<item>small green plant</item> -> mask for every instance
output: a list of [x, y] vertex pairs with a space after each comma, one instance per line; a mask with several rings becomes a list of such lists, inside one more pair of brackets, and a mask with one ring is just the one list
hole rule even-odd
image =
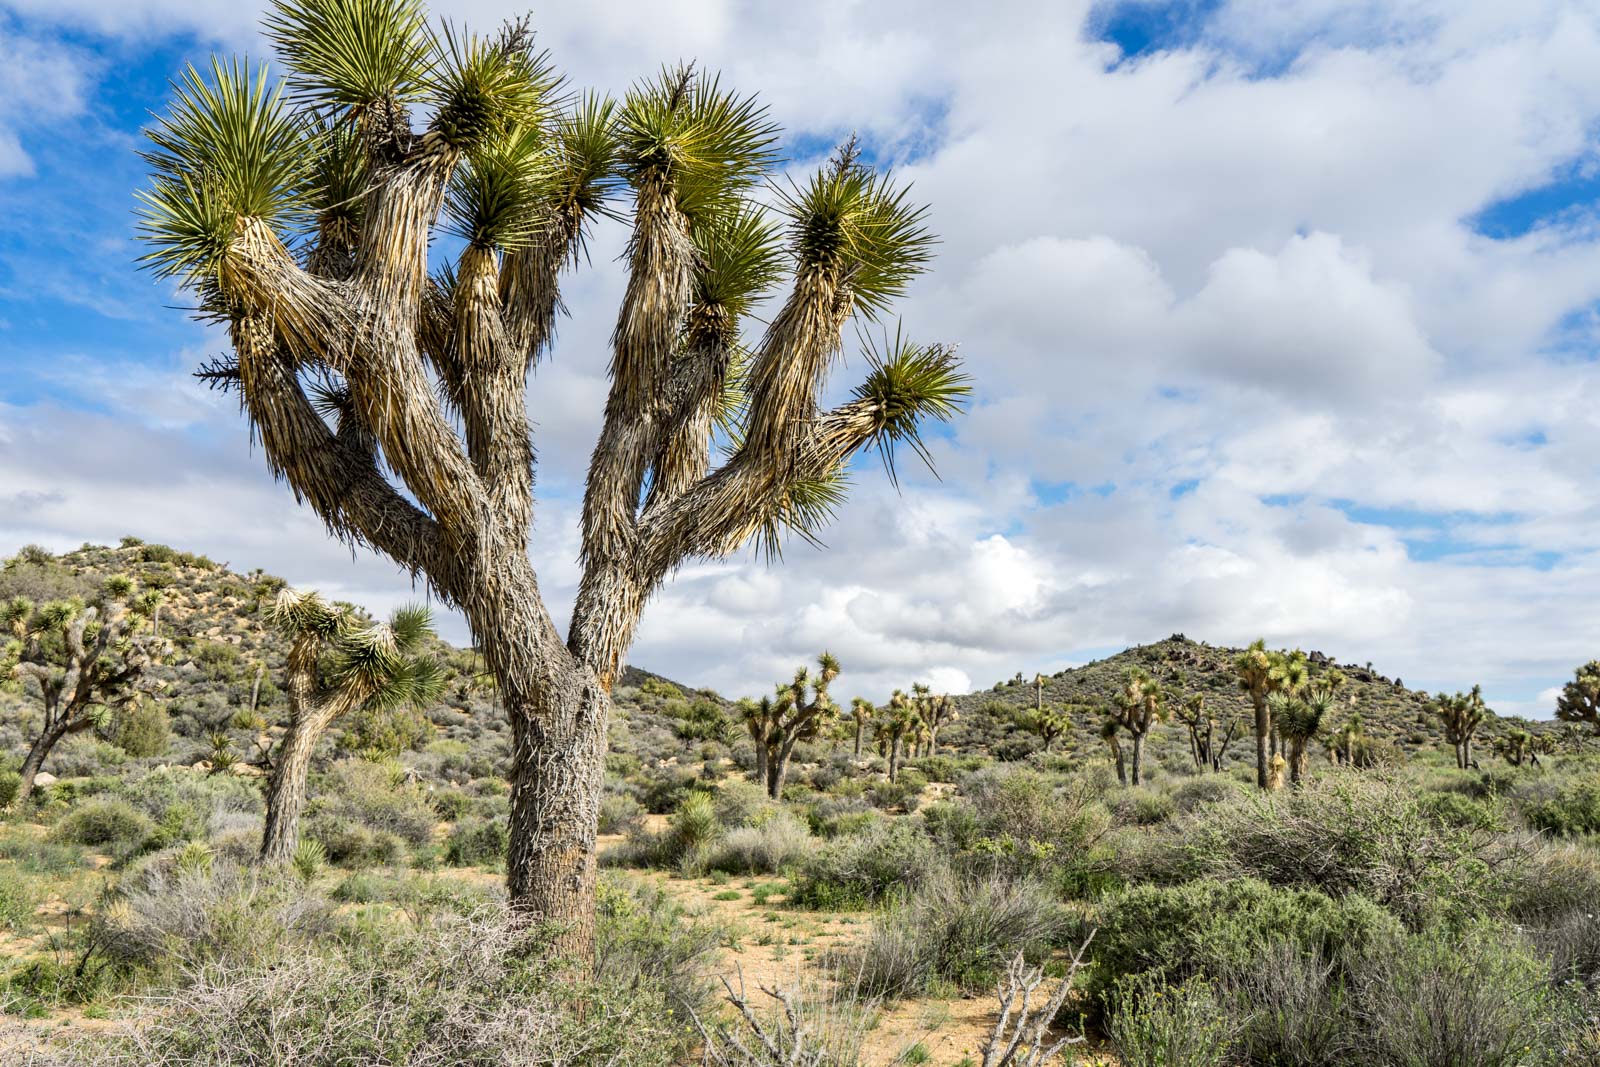
[[303, 838], [298, 842], [291, 855], [290, 865], [303, 882], [309, 883], [313, 881], [321, 874], [327, 863], [327, 849], [320, 841], [310, 838]]

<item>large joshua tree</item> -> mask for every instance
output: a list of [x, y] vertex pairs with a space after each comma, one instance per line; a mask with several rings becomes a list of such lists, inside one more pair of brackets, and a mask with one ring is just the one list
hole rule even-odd
[[1138, 786], [1142, 784], [1143, 753], [1146, 738], [1152, 727], [1166, 716], [1166, 695], [1160, 683], [1147, 673], [1137, 668], [1131, 668], [1126, 672], [1122, 688], [1112, 697], [1117, 720], [1133, 739], [1131, 758], [1131, 785]]
[[1277, 741], [1270, 699], [1272, 694], [1282, 691], [1295, 692], [1309, 677], [1305, 654], [1298, 652], [1291, 654], [1266, 650], [1263, 639], [1257, 639], [1235, 660], [1234, 670], [1241, 689], [1247, 694], [1253, 706], [1258, 788], [1270, 789], [1271, 759], [1277, 752]]
[[[759, 194], [775, 164], [778, 131], [761, 106], [693, 68], [666, 70], [615, 100], [568, 93], [522, 23], [488, 37], [430, 30], [419, 0], [276, 0], [265, 28], [290, 76], [281, 87], [236, 60], [181, 75], [169, 113], [150, 130], [151, 185], [142, 195], [148, 265], [190, 290], [202, 316], [226, 327], [233, 351], [201, 372], [214, 384], [235, 389], [271, 470], [341, 538], [388, 556], [465, 614], [513, 724], [508, 890], [516, 909], [564, 928], [557, 948], [583, 955], [592, 943], [596, 827], [612, 686], [648, 598], [683, 560], [726, 558], [754, 540], [772, 554], [788, 529], [810, 536], [841, 499], [843, 469], [861, 450], [906, 445], [927, 459], [918, 426], [957, 412], [969, 388], [951, 348], [910, 344], [896, 330], [868, 348], [866, 377], [842, 405], [825, 410], [819, 397], [852, 319], [880, 319], [930, 259], [924, 211], [848, 144], [809, 178]], [[580, 263], [591, 223], [604, 215], [628, 225], [627, 283], [611, 338], [608, 396], [585, 487], [579, 591], [564, 638], [553, 622], [527, 551], [533, 519], [533, 441], [526, 406], [530, 372], [552, 341], [566, 273]], [[759, 332], [750, 312], [788, 274], [788, 288]], [[430, 275], [430, 248], [453, 258]]]
[[1572, 680], [1565, 685], [1558, 697], [1555, 714], [1560, 721], [1575, 724], [1588, 724], [1596, 734], [1600, 734], [1600, 660], [1594, 660], [1577, 669]]
[[276, 597], [271, 620], [291, 641], [287, 662], [287, 690], [291, 718], [273, 759], [268, 783], [266, 821], [259, 855], [262, 862], [284, 862], [292, 858], [298, 838], [298, 824], [306, 802], [308, 771], [317, 742], [338, 717], [361, 708], [389, 708], [409, 703], [424, 704], [437, 698], [445, 684], [439, 663], [419, 650], [431, 632], [429, 611], [424, 607], [397, 608], [388, 623], [366, 625], [349, 610], [331, 605], [317, 594], [285, 589]]
[[21, 766], [17, 803], [30, 796], [45, 759], [64, 737], [106, 724], [111, 716], [134, 707], [166, 684], [149, 673], [166, 647], [154, 634], [150, 620], [160, 602], [158, 595], [135, 597], [132, 580], [119, 574], [108, 579], [96, 604], [87, 606], [75, 599], [36, 604], [20, 596], [0, 606], [0, 624], [7, 634], [5, 648], [0, 651], [0, 668], [37, 688], [42, 715], [38, 731]]

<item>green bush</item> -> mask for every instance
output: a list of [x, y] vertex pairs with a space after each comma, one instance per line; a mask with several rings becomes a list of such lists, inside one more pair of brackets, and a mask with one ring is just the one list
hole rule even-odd
[[15, 801], [20, 790], [21, 776], [15, 771], [7, 769], [0, 769], [0, 809], [9, 808]]
[[1000, 876], [976, 877], [940, 872], [926, 878], [905, 898], [878, 915], [861, 949], [849, 955], [850, 969], [863, 992], [875, 996], [900, 997], [929, 993], [937, 982], [948, 982], [969, 993], [992, 988], [997, 975], [1019, 951], [1035, 962], [1046, 955], [1064, 926], [1061, 911], [1052, 894], [1043, 884]]
[[458, 822], [449, 833], [446, 844], [445, 861], [453, 867], [502, 865], [507, 852], [509, 838], [507, 822], [502, 819], [485, 820], [470, 818]]
[[913, 888], [939, 863], [933, 841], [908, 819], [871, 824], [864, 833], [833, 838], [804, 860], [794, 877], [790, 901], [807, 908], [834, 910], [864, 907], [885, 898], [893, 891]]
[[114, 719], [108, 739], [131, 757], [140, 758], [156, 757], [164, 754], [170, 745], [171, 737], [170, 721], [165, 707], [155, 702], [145, 702], [120, 714]]
[[1120, 979], [1140, 974], [1171, 984], [1193, 975], [1220, 977], [1255, 960], [1266, 945], [1282, 941], [1325, 960], [1341, 960], [1361, 951], [1377, 937], [1398, 932], [1398, 922], [1374, 902], [1353, 894], [1335, 899], [1313, 890], [1274, 887], [1253, 878], [1226, 881], [1202, 880], [1178, 886], [1135, 886], [1112, 896], [1101, 904], [1086, 988], [1103, 1002]]
[[645, 812], [643, 806], [630, 795], [607, 792], [601, 799], [599, 822], [599, 834], [627, 834], [643, 826]]
[[1220, 1067], [1233, 1062], [1228, 1055], [1233, 1038], [1233, 1020], [1225, 1009], [1211, 980], [1195, 977], [1173, 986], [1165, 986], [1147, 976], [1133, 976], [1118, 983], [1115, 992], [1116, 1008], [1111, 1017], [1109, 1032], [1121, 1067]]
[[1563, 783], [1553, 794], [1524, 799], [1522, 813], [1525, 820], [1532, 829], [1561, 836], [1570, 836], [1600, 832], [1600, 777], [1587, 776], [1577, 780]]
[[350, 868], [398, 864], [406, 854], [405, 843], [394, 834], [384, 831], [375, 831], [367, 827], [330, 814], [318, 814], [307, 818], [302, 832], [304, 836], [318, 841], [324, 848], [328, 861], [337, 865]]
[[0, 868], [0, 930], [8, 930], [17, 933], [26, 932], [33, 924], [35, 911], [40, 901], [40, 893], [36, 882], [14, 869]]
[[121, 799], [91, 798], [80, 803], [55, 825], [51, 834], [56, 840], [100, 848], [114, 855], [126, 855], [138, 850], [156, 827], [150, 818]]
[[393, 835], [412, 847], [419, 847], [431, 841], [437, 816], [426, 788], [418, 781], [407, 777], [398, 765], [357, 760], [346, 760], [334, 763], [313, 787], [313, 797], [309, 810], [356, 824], [375, 833]]

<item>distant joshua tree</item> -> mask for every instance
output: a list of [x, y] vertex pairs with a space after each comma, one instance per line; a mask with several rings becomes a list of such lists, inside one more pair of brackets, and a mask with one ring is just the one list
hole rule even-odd
[[43, 714], [38, 731], [21, 766], [17, 803], [30, 796], [40, 769], [54, 747], [65, 736], [108, 724], [119, 712], [134, 708], [165, 685], [149, 672], [166, 651], [166, 644], [154, 635], [150, 620], [160, 599], [148, 596], [134, 597], [134, 583], [120, 574], [106, 580], [98, 603], [87, 607], [77, 599], [36, 604], [20, 596], [0, 606], [0, 624], [9, 636], [0, 655], [0, 668], [37, 689]]
[[1577, 669], [1573, 680], [1566, 683], [1558, 697], [1555, 714], [1558, 719], [1566, 723], [1587, 724], [1595, 735], [1600, 735], [1600, 660], [1593, 660]]
[[1069, 705], [1054, 705], [1050, 707], [1030, 710], [1023, 715], [1021, 724], [1041, 738], [1046, 753], [1050, 750], [1054, 742], [1071, 731], [1073, 724]]
[[754, 739], [758, 737], [758, 770], [765, 773], [764, 785], [771, 798], [780, 800], [794, 746], [800, 741], [816, 739], [837, 717], [839, 709], [829, 695], [828, 689], [839, 673], [839, 662], [825, 651], [818, 657], [818, 672], [814, 675], [805, 667], [798, 669], [792, 681], [778, 684], [775, 695], [757, 704], [754, 719], [760, 726], [752, 726], [752, 716], [746, 711], [746, 724]]
[[1099, 731], [1100, 738], [1106, 743], [1114, 761], [1120, 786], [1128, 786], [1128, 779], [1125, 754], [1120, 741], [1119, 734], [1123, 727], [1119, 718], [1109, 714], [1102, 721]]
[[1135, 786], [1142, 785], [1142, 770], [1145, 739], [1152, 727], [1166, 717], [1166, 695], [1159, 682], [1141, 669], [1132, 668], [1126, 673], [1122, 687], [1113, 699], [1118, 722], [1132, 736], [1131, 783]]
[[914, 733], [920, 722], [916, 699], [897, 689], [893, 693], [885, 710], [884, 731], [888, 749], [888, 775], [891, 782], [896, 781], [905, 744]]
[[1278, 753], [1279, 743], [1269, 699], [1273, 693], [1284, 691], [1293, 693], [1306, 683], [1309, 676], [1309, 664], [1303, 652], [1287, 653], [1267, 650], [1263, 639], [1257, 639], [1235, 660], [1234, 669], [1241, 689], [1248, 695], [1254, 709], [1258, 788], [1269, 789], [1270, 758]]
[[[931, 257], [924, 212], [850, 141], [812, 175], [768, 197], [780, 132], [760, 104], [687, 65], [637, 83], [620, 101], [569, 92], [523, 21], [489, 36], [432, 30], [421, 0], [273, 0], [264, 28], [291, 80], [281, 87], [239, 60], [181, 73], [168, 112], [151, 129], [141, 225], [149, 266], [186, 287], [200, 317], [225, 329], [233, 351], [201, 371], [207, 381], [235, 391], [268, 465], [338, 538], [384, 554], [465, 614], [513, 729], [507, 878], [510, 902], [520, 915], [557, 924], [556, 952], [592, 955], [598, 818], [612, 690], [648, 599], [685, 560], [726, 558], [754, 540], [775, 555], [787, 530], [812, 537], [844, 498], [843, 471], [863, 449], [908, 447], [927, 458], [918, 427], [956, 414], [970, 390], [952, 348], [915, 345], [894, 331], [867, 353], [865, 378], [839, 407], [823, 409], [821, 396], [852, 320], [880, 321]], [[534, 441], [527, 409], [530, 373], [553, 339], [567, 271], [581, 267], [591, 223], [612, 216], [630, 226], [623, 293], [611, 340], [609, 394], [585, 484], [579, 588], [567, 634], [558, 632], [527, 551], [534, 515]], [[759, 323], [751, 313], [787, 276], [793, 284]], [[455, 260], [430, 274], [430, 253], [449, 247]]]
[[1482, 698], [1481, 685], [1474, 685], [1470, 692], [1450, 695], [1441, 692], [1435, 696], [1431, 706], [1433, 712], [1440, 722], [1446, 738], [1453, 747], [1458, 768], [1467, 770], [1472, 764], [1471, 748], [1474, 736], [1488, 711]]
[[874, 716], [876, 709], [872, 702], [862, 697], [854, 697], [851, 702], [850, 718], [853, 727], [854, 747], [854, 757], [859, 759], [861, 755], [863, 736], [866, 727]]
[[1336, 694], [1346, 680], [1339, 671], [1333, 671], [1297, 692], [1280, 690], [1270, 697], [1275, 724], [1286, 744], [1286, 757], [1290, 783], [1297, 785], [1304, 779], [1308, 765], [1307, 745], [1314, 739], [1320, 736], [1331, 717], [1336, 703]]
[[1217, 772], [1222, 769], [1224, 757], [1238, 724], [1236, 719], [1230, 718], [1220, 742], [1216, 737], [1217, 721], [1207, 710], [1205, 694], [1195, 693], [1174, 704], [1171, 709], [1175, 718], [1185, 726], [1189, 734], [1192, 758], [1197, 769]]
[[365, 625], [345, 607], [330, 605], [318, 594], [285, 588], [277, 595], [271, 614], [272, 623], [290, 639], [286, 685], [290, 715], [287, 729], [273, 758], [268, 784], [266, 821], [259, 856], [262, 862], [289, 862], [297, 845], [299, 820], [305, 806], [309, 765], [318, 741], [337, 718], [361, 708], [392, 708], [408, 703], [426, 705], [442, 693], [445, 681], [439, 662], [419, 650], [432, 633], [429, 609], [420, 606], [397, 609], [386, 624]]

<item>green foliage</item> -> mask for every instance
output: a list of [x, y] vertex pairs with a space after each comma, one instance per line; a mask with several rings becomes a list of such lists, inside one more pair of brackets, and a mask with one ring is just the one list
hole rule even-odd
[[1377, 937], [1398, 932], [1397, 921], [1370, 900], [1354, 895], [1334, 899], [1313, 890], [1277, 888], [1255, 879], [1241, 878], [1227, 881], [1201, 880], [1178, 886], [1135, 886], [1109, 897], [1099, 908], [1097, 936], [1086, 988], [1096, 997], [1107, 998], [1120, 978], [1148, 974], [1152, 980], [1175, 982], [1194, 974], [1219, 977], [1232, 968], [1249, 965], [1267, 944], [1282, 941], [1325, 959], [1341, 959], [1359, 953]]
[[933, 842], [923, 831], [905, 820], [870, 824], [863, 833], [835, 838], [819, 848], [804, 861], [794, 877], [790, 901], [802, 907], [824, 910], [861, 908], [884, 899], [894, 892], [913, 887], [925, 877], [938, 861]]
[[133, 758], [148, 758], [164, 755], [171, 742], [171, 723], [165, 706], [153, 701], [145, 701], [133, 707], [123, 710], [112, 719], [108, 739]]
[[28, 878], [22, 871], [0, 867], [0, 930], [7, 931], [15, 934], [26, 933], [34, 924], [35, 911], [41, 901], [41, 895], [36, 880]]
[[290, 865], [305, 882], [313, 881], [323, 870], [327, 861], [327, 852], [322, 843], [313, 839], [303, 839], [296, 844], [290, 859]]
[[1144, 975], [1131, 977], [1117, 984], [1114, 998], [1116, 1006], [1111, 1018], [1110, 1036], [1122, 1067], [1220, 1067], [1231, 1062], [1229, 1052], [1233, 1036], [1233, 1023], [1212, 981], [1197, 977], [1169, 987]]
[[266, 35], [295, 76], [295, 91], [307, 101], [342, 109], [359, 118], [381, 101], [403, 102], [421, 99], [425, 88], [431, 45], [421, 0], [277, 0], [265, 21]]
[[0, 810], [8, 808], [14, 803], [20, 790], [21, 778], [19, 772], [9, 769], [0, 769]]
[[1560, 784], [1553, 793], [1532, 797], [1523, 805], [1522, 816], [1531, 828], [1561, 836], [1589, 834], [1600, 832], [1600, 776], [1592, 774]]
[[52, 836], [55, 840], [100, 848], [116, 855], [126, 855], [141, 847], [155, 828], [149, 817], [122, 800], [106, 798], [91, 798], [77, 805], [53, 827]]
[[453, 867], [503, 865], [508, 846], [508, 827], [505, 819], [486, 819], [468, 818], [460, 821], [451, 829], [446, 842], [445, 861]]

